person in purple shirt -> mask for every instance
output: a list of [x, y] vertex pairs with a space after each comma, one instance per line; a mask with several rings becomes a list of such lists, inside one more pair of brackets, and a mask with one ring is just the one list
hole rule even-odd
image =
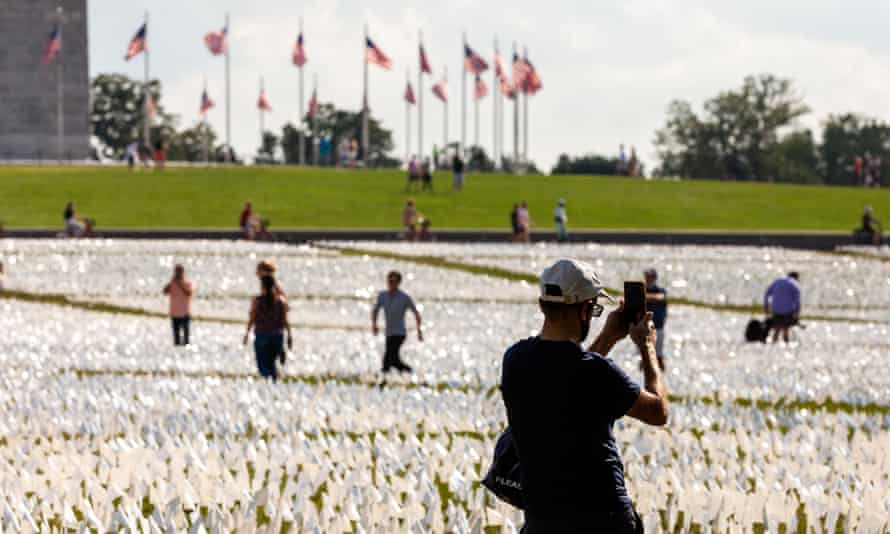
[[776, 279], [768, 288], [764, 296], [764, 311], [771, 316], [771, 326], [773, 330], [773, 343], [777, 342], [780, 334], [785, 342], [789, 342], [789, 329], [798, 322], [801, 308], [801, 291], [799, 283], [799, 272], [790, 272], [787, 276]]

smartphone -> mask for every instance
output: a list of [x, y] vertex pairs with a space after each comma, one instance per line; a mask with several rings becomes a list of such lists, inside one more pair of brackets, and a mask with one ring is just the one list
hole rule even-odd
[[626, 321], [630, 324], [636, 323], [646, 314], [646, 290], [643, 282], [631, 281], [624, 281], [624, 314]]

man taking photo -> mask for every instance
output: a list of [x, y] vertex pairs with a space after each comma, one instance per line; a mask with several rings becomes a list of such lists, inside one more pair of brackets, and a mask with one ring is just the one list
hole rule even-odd
[[[596, 274], [583, 263], [561, 259], [542, 273], [539, 306], [545, 317], [540, 335], [520, 341], [507, 350], [503, 363], [501, 388], [510, 426], [519, 460], [525, 509], [524, 534], [555, 533], [643, 533], [642, 522], [634, 508], [625, 485], [623, 465], [613, 432], [613, 424], [625, 414], [657, 427], [666, 424], [669, 410], [668, 396], [655, 353], [656, 335], [651, 312], [628, 323], [623, 312], [623, 304], [609, 315], [603, 329], [586, 352], [581, 345], [587, 337], [592, 319], [601, 315], [604, 307], [597, 302], [601, 297], [608, 298]], [[607, 356], [613, 347], [629, 334], [640, 351], [645, 380], [643, 389]]]

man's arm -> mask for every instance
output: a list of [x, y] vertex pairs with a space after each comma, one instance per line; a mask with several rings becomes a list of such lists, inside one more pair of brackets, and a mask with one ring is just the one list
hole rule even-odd
[[182, 280], [178, 281], [177, 280], [177, 285], [182, 289], [183, 293], [187, 296], [192, 296], [193, 292], [193, 286], [189, 283], [186, 282]]
[[644, 320], [631, 328], [630, 335], [639, 348], [641, 354], [644, 374], [644, 387], [639, 396], [626, 415], [628, 415], [650, 425], [663, 426], [668, 422], [669, 407], [668, 392], [656, 357], [655, 344], [657, 334], [652, 323], [652, 313], [648, 312]]
[[649, 302], [661, 302], [666, 300], [666, 294], [664, 291], [650, 292], [647, 289], [646, 296], [646, 300]]
[[250, 332], [254, 325], [256, 320], [256, 300], [252, 300], [251, 306], [249, 314], [249, 318], [246, 326], [246, 330], [243, 339], [243, 344], [247, 344], [249, 337]]
[[171, 283], [169, 283], [165, 285], [163, 289], [163, 294], [165, 294], [165, 295], [170, 293]]
[[606, 358], [614, 346], [627, 335], [628, 329], [623, 314], [624, 304], [622, 299], [617, 309], [609, 313], [603, 329], [591, 345], [589, 346], [588, 351], [596, 353]]
[[419, 341], [423, 342], [422, 323], [422, 318], [420, 313], [412, 303], [411, 309], [413, 313], [415, 318], [418, 338]]
[[378, 333], [377, 318], [380, 310], [382, 306], [382, 295], [379, 295], [377, 301], [372, 309], [371, 314], [372, 332], [375, 337]]

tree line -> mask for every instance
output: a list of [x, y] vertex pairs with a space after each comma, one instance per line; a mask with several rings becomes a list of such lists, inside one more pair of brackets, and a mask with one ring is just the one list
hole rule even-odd
[[[705, 101], [700, 111], [696, 111], [690, 101], [678, 100], [669, 103], [665, 125], [656, 132], [654, 141], [658, 163], [652, 175], [687, 178], [842, 185], [861, 185], [863, 179], [861, 169], [863, 159], [873, 162], [874, 178], [887, 184], [890, 143], [890, 124], [880, 119], [854, 113], [831, 114], [824, 120], [818, 132], [800, 126], [798, 120], [811, 112], [791, 80], [767, 74], [746, 77], [740, 88], [724, 91]], [[562, 154], [553, 173], [617, 174], [618, 159], [594, 154], [577, 157]]]

